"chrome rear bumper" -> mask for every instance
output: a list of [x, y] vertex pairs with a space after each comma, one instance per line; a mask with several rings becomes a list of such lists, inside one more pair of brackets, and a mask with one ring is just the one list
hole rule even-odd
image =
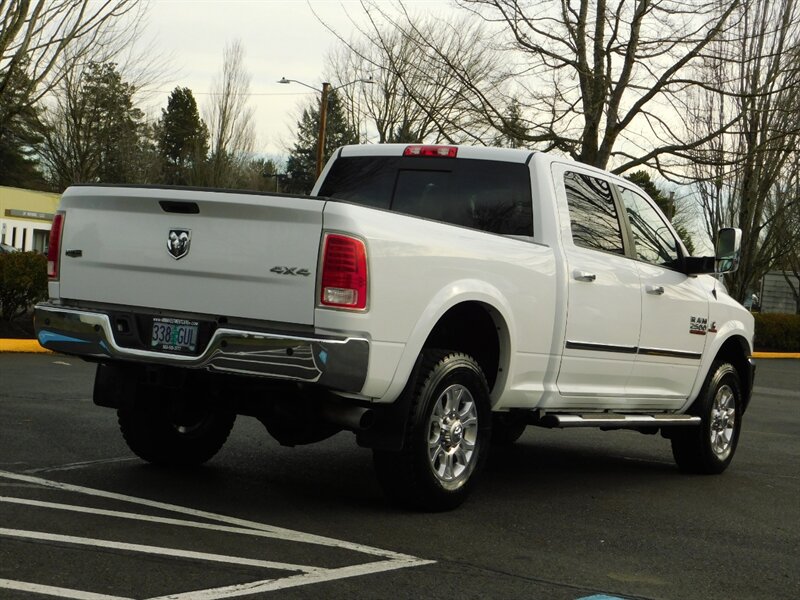
[[116, 344], [110, 318], [104, 312], [75, 309], [43, 303], [35, 306], [35, 324], [38, 341], [45, 348], [62, 353], [100, 359], [108, 359], [196, 369], [204, 369], [215, 372], [282, 379], [317, 384], [335, 390], [356, 393], [360, 392], [366, 379], [369, 354], [369, 341], [361, 338], [316, 338], [221, 327], [215, 330], [202, 353], [195, 356], [128, 348]]

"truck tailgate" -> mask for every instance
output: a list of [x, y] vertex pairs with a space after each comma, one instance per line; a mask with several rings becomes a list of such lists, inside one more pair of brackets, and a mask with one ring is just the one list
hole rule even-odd
[[[317, 265], [324, 202], [316, 199], [227, 192], [149, 188], [101, 187], [72, 187], [62, 196], [61, 209], [66, 212], [61, 252], [60, 298], [215, 315], [224, 307], [225, 316], [300, 324], [313, 324]], [[178, 240], [169, 247], [170, 236], [187, 240], [188, 248]]]

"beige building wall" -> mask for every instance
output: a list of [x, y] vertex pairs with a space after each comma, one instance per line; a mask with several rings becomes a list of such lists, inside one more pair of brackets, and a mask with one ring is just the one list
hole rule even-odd
[[60, 199], [60, 194], [35, 191], [11, 187], [0, 186], [0, 242], [24, 251], [34, 250], [44, 252], [48, 242], [51, 223]]

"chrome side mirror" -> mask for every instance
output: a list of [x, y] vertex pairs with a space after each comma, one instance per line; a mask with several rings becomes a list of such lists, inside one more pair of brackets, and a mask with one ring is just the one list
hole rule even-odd
[[720, 274], [733, 272], [737, 270], [740, 262], [742, 233], [740, 228], [721, 228], [718, 233], [715, 255], [716, 255], [716, 273]]

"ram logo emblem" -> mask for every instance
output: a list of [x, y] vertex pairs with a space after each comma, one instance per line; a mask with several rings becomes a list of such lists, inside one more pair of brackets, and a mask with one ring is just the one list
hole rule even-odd
[[182, 258], [188, 254], [190, 248], [191, 236], [191, 230], [187, 229], [170, 229], [167, 242], [167, 250], [172, 257], [177, 260]]

